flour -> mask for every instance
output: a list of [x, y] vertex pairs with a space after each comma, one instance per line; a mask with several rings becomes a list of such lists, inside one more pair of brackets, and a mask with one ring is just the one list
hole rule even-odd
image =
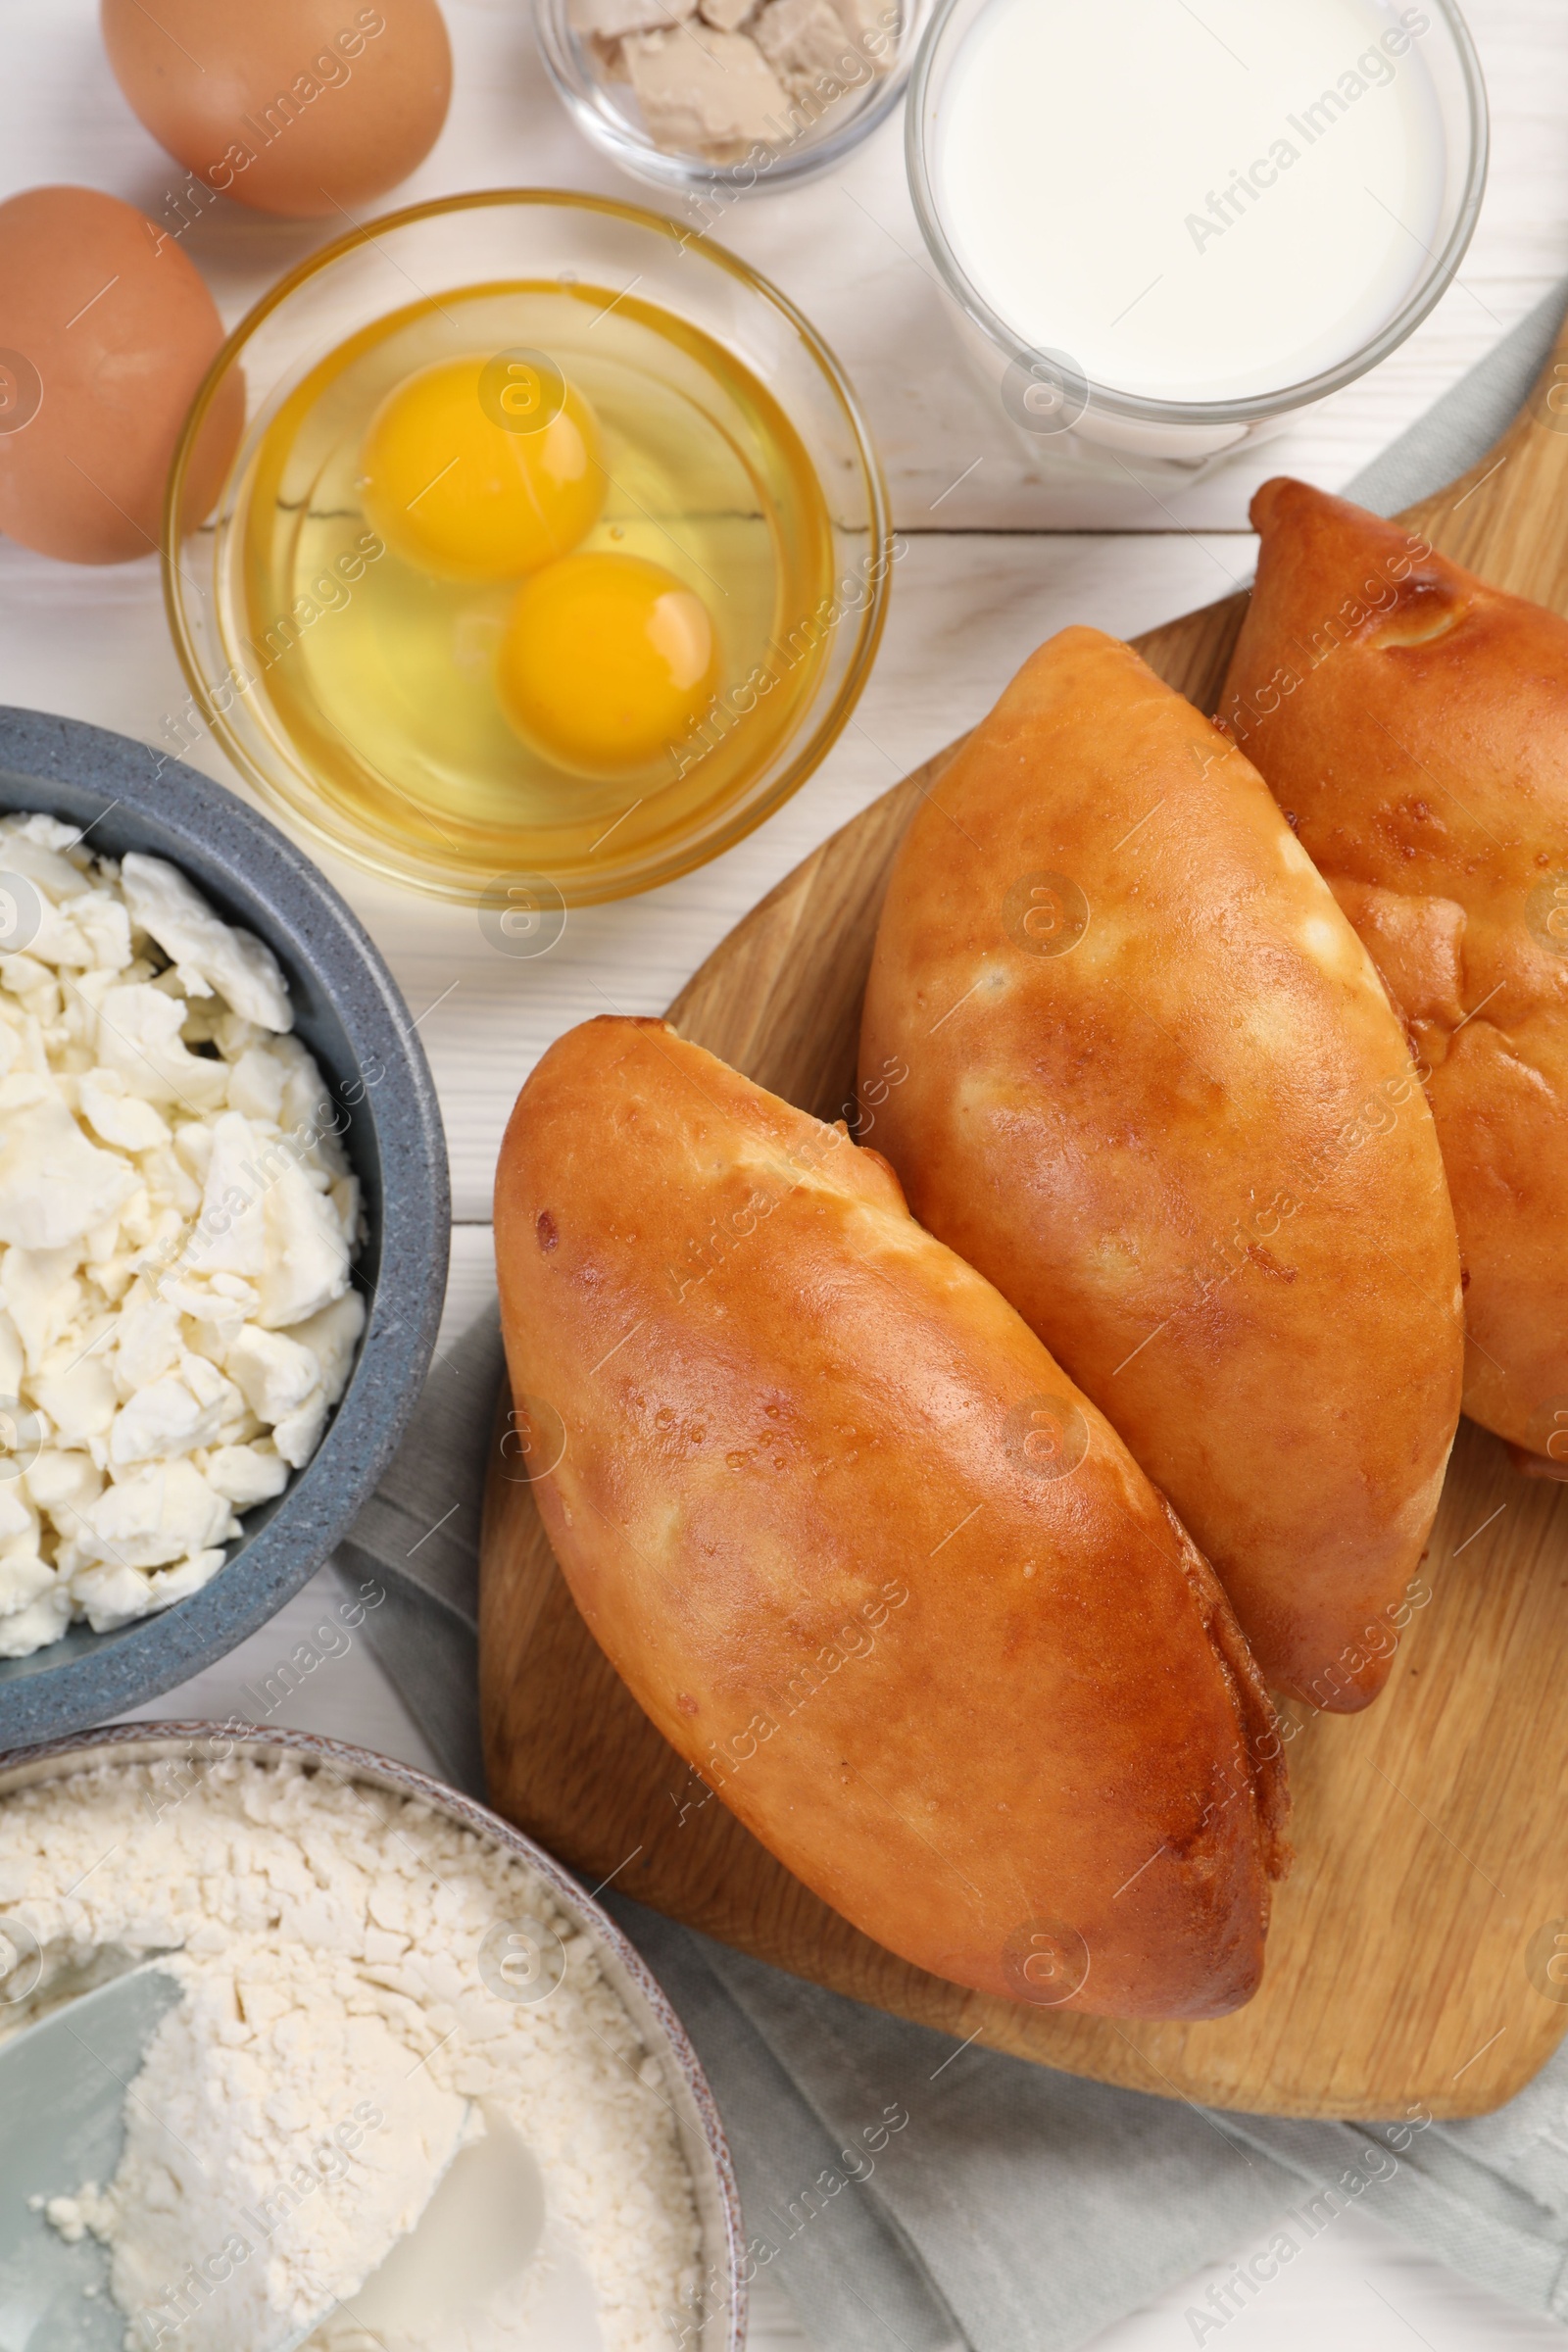
[[[0, 1805], [0, 1913], [38, 1938], [44, 1967], [36, 1991], [5, 2016], [22, 2026], [122, 1957], [162, 1952], [183, 1994], [156, 2031], [127, 2101], [124, 2150], [112, 2182], [40, 2182], [50, 2220], [69, 2238], [89, 2230], [111, 2248], [111, 2291], [127, 2318], [126, 2352], [266, 2352], [327, 2312], [312, 2343], [321, 2352], [498, 2352], [537, 2341], [577, 2281], [608, 2352], [668, 2352], [667, 2319], [693, 2285], [699, 2234], [666, 2082], [600, 1970], [596, 1953], [524, 1865], [421, 1805], [302, 1768], [232, 1760], [173, 1783], [152, 1766], [109, 1767], [18, 1792]], [[400, 2280], [390, 2325], [371, 2285], [363, 2315], [355, 2299], [398, 2239], [444, 2204], [438, 2184], [450, 2166], [446, 2241], [454, 2250], [433, 2298]], [[540, 2183], [535, 2251], [517, 2188], [519, 2165]], [[519, 1974], [504, 1963], [509, 1936], [534, 1958]], [[483, 2221], [485, 2165], [491, 2166], [493, 2221]]]

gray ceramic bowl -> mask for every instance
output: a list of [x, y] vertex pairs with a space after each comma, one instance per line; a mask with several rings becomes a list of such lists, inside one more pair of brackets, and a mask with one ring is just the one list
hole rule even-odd
[[287, 975], [299, 1034], [350, 1123], [340, 1136], [364, 1190], [369, 1240], [356, 1265], [370, 1306], [352, 1378], [317, 1453], [277, 1498], [248, 1511], [224, 1565], [204, 1589], [164, 1613], [100, 1636], [81, 1626], [28, 1658], [0, 1661], [0, 1744], [57, 1736], [144, 1703], [215, 1661], [266, 1622], [312, 1575], [351, 1524], [389, 1461], [423, 1384], [444, 1298], [451, 1207], [443, 1132], [428, 1066], [389, 971], [354, 914], [312, 862], [271, 824], [207, 777], [129, 739], [70, 719], [0, 707], [0, 809], [38, 809], [90, 830], [91, 845], [113, 856], [140, 850], [176, 863], [223, 915], [259, 935], [273, 951]]
[[747, 2334], [746, 2237], [740, 2199], [723, 2127], [700, 2062], [677, 2016], [646, 1963], [618, 1927], [558, 1861], [500, 1817], [471, 1799], [410, 1767], [310, 1733], [287, 1731], [236, 1738], [217, 1723], [172, 1722], [109, 1726], [80, 1740], [64, 1740], [0, 1756], [0, 1802], [14, 1790], [100, 1766], [172, 1760], [189, 1767], [238, 1754], [273, 1762], [290, 1755], [328, 1769], [336, 1776], [417, 1799], [528, 1865], [594, 1947], [605, 1978], [623, 2003], [648, 2051], [662, 2055], [702, 2231], [701, 2263], [707, 2307], [680, 2341], [692, 2352], [744, 2352]]

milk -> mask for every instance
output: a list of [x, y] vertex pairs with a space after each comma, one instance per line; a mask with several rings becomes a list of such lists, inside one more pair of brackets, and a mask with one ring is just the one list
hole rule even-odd
[[1138, 398], [1194, 403], [1244, 400], [1298, 386], [1352, 357], [1392, 319], [1433, 265], [1449, 169], [1445, 119], [1427, 61], [1446, 36], [1430, 8], [1359, 0], [985, 0], [953, 54], [926, 142], [932, 200], [955, 260], [988, 308], [1025, 345], [1069, 355], [1089, 381]]

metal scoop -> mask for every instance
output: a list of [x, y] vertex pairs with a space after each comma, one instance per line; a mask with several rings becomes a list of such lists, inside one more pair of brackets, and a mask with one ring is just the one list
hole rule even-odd
[[[74, 2194], [85, 2180], [108, 2184], [122, 2158], [126, 2099], [158, 2023], [181, 1995], [178, 1982], [154, 1959], [84, 1994], [0, 2046], [0, 2352], [122, 2352], [125, 2318], [109, 2296], [109, 2251], [90, 2235], [71, 2244], [32, 2206], [38, 2195]], [[504, 2125], [469, 2142], [466, 2105], [449, 2155], [416, 2227], [394, 2244], [360, 2292], [336, 2309], [365, 2331], [366, 2341], [395, 2352], [402, 2328], [489, 2294], [527, 2268], [545, 2237], [544, 2187], [532, 2156]], [[540, 2352], [588, 2352], [600, 2342], [591, 2285], [570, 2257], [555, 2262], [540, 2316]], [[331, 2311], [267, 2346], [267, 2352], [300, 2352]]]
[[144, 2050], [163, 2016], [181, 1997], [178, 1982], [152, 1960], [80, 1996], [0, 2046], [0, 2352], [121, 2352], [126, 2321], [108, 2294], [109, 2254], [94, 2238], [69, 2244], [28, 2203], [37, 2194], [74, 2193], [87, 2180], [107, 2184], [121, 2160], [127, 2087], [140, 2069]]
[[[267, 2347], [267, 2352], [300, 2352], [325, 2321], [342, 2312], [362, 2336], [368, 2352], [396, 2352], [395, 2342], [377, 2332], [376, 2321], [385, 2326], [388, 2313], [397, 2314], [411, 2282], [416, 2284], [433, 2265], [440, 2278], [443, 2310], [450, 2312], [454, 2299], [462, 2301], [463, 2283], [447, 2266], [450, 2254], [444, 2218], [452, 2208], [451, 2191], [465, 2171], [465, 2161], [488, 2145], [485, 2139], [465, 2147], [472, 2103], [466, 2102], [456, 2137], [425, 2206], [412, 2230], [393, 2242], [381, 2264], [354, 2297], [317, 2312], [306, 2326]], [[368, 2323], [364, 2311], [367, 2298], [374, 2309]], [[389, 2291], [380, 2291], [384, 2279]], [[0, 2337], [0, 2352], [7, 2351]]]
[[529, 2352], [603, 2352], [595, 2290], [575, 2252], [554, 2242], [548, 2221], [545, 2185], [534, 2156], [501, 2118], [489, 2117], [485, 2135], [461, 2147], [412, 2231], [393, 2245], [376, 2271], [340, 2309], [361, 2333], [346, 2340], [368, 2352], [404, 2352], [409, 2341], [428, 2342], [444, 2322], [455, 2337], [466, 2333], [463, 2323], [537, 2262], [544, 2270], [529, 2300]]

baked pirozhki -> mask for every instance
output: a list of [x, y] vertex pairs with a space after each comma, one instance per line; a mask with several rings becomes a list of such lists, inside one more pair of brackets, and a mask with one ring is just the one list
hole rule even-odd
[[862, 1086], [894, 1055], [909, 1074], [882, 1102], [876, 1132], [920, 1221], [994, 1282], [1113, 1425], [1213, 1564], [1268, 1680], [1319, 1707], [1353, 1711], [1377, 1695], [1396, 1645], [1390, 1636], [1432, 1524], [1458, 1413], [1462, 1322], [1456, 1239], [1433, 1124], [1405, 1040], [1367, 954], [1245, 757], [1122, 643], [1076, 627], [1036, 652], [920, 807], [897, 859], [876, 941], [862, 1022]]
[[1568, 1451], [1568, 622], [1538, 605], [1491, 587], [1402, 528], [1294, 480], [1274, 479], [1259, 491], [1250, 510], [1262, 541], [1257, 582], [1222, 697], [1221, 720], [1253, 760], [1365, 943], [1405, 1021], [1424, 1070], [1455, 1213], [1466, 1282], [1465, 1410], [1546, 1474]]
[[880, 1156], [768, 1094], [659, 1022], [605, 1017], [573, 1030], [546, 1054], [520, 1094], [501, 1151], [494, 1209], [503, 1322], [516, 1408], [558, 1438], [534, 1490], [557, 1556], [589, 1628], [659, 1731], [782, 1863], [861, 1931], [918, 1967], [991, 1994], [1117, 2016], [1214, 2016], [1247, 2001], [1259, 1981], [1271, 1880], [1283, 1866], [1284, 1775], [1266, 1693], [1217, 1581], [1113, 1431], [990, 1284], [915, 1224]]

